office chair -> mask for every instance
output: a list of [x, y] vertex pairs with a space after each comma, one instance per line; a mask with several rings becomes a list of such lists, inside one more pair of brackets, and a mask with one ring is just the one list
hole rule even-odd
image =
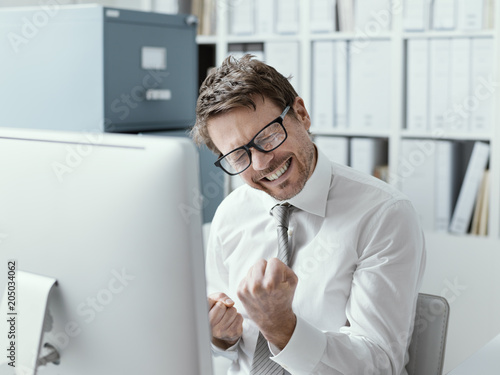
[[409, 348], [409, 361], [406, 367], [408, 375], [441, 375], [443, 370], [443, 366], [447, 332], [449, 313], [449, 305], [445, 298], [438, 296], [426, 294], [419, 294], [417, 301], [414, 330], [412, 336]]

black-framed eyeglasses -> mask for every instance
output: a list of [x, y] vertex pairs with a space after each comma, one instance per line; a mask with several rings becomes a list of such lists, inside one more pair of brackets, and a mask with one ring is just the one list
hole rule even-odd
[[252, 147], [261, 152], [266, 153], [273, 151], [281, 145], [287, 139], [287, 133], [283, 124], [283, 121], [290, 108], [289, 104], [284, 110], [280, 116], [267, 125], [256, 134], [249, 143], [237, 148], [218, 158], [214, 164], [230, 175], [236, 175], [245, 171], [252, 164], [252, 157], [250, 149]]

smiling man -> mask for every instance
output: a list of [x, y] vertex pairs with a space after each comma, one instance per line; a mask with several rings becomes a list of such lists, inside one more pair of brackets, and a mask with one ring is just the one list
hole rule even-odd
[[239, 175], [246, 184], [232, 192], [220, 205], [213, 220], [208, 244], [207, 263], [209, 315], [214, 353], [233, 359], [230, 374], [406, 374], [407, 352], [414, 318], [416, 299], [425, 265], [425, 248], [423, 236], [413, 207], [405, 196], [381, 181], [330, 161], [312, 142], [309, 133], [311, 121], [303, 100], [297, 94], [287, 79], [270, 66], [246, 56], [239, 60], [229, 58], [203, 82], [197, 104], [197, 121], [191, 133], [195, 141], [206, 145], [220, 156], [215, 164], [230, 175]]

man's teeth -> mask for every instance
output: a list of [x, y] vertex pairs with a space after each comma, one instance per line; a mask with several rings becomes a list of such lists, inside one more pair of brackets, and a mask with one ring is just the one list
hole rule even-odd
[[279, 170], [275, 173], [268, 177], [266, 177], [267, 180], [272, 181], [273, 181], [280, 177], [288, 168], [290, 164], [290, 160], [288, 160], [284, 166]]

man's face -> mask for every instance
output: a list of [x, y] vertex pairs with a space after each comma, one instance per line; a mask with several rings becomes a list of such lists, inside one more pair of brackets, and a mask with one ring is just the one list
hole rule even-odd
[[[288, 200], [300, 192], [313, 172], [316, 162], [316, 153], [315, 148], [307, 132], [310, 126], [310, 119], [302, 99], [297, 97], [293, 104], [297, 119], [290, 115], [285, 116], [283, 123], [288, 134], [287, 140], [273, 151], [266, 153], [251, 148], [252, 160], [251, 166], [239, 175], [249, 186], [263, 191], [278, 200]], [[279, 108], [269, 100], [264, 101], [259, 97], [255, 97], [256, 110], [244, 107], [235, 108], [229, 112], [210, 119], [208, 123], [208, 132], [212, 140], [220, 151], [224, 155], [237, 148], [246, 144], [263, 128], [281, 114], [284, 108]], [[284, 170], [282, 174], [277, 178], [276, 177]]]

